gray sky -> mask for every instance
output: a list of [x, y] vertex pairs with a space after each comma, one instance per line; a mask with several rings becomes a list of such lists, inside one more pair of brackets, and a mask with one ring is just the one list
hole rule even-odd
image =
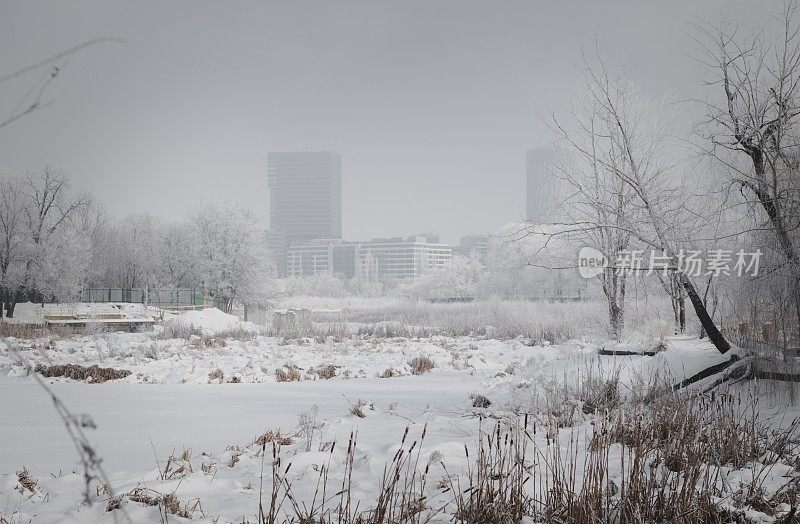
[[[6, 0], [0, 3], [0, 76], [92, 37], [124, 37], [128, 43], [95, 46], [74, 57], [47, 95], [53, 105], [0, 131], [0, 166], [21, 173], [47, 164], [65, 170], [77, 187], [88, 189], [117, 215], [143, 211], [175, 219], [200, 197], [215, 195], [244, 203], [267, 221], [267, 152], [289, 150], [335, 150], [343, 158], [343, 234], [349, 240], [435, 230], [448, 242], [470, 232], [491, 231], [524, 213], [524, 150], [549, 143], [543, 117], [567, 103], [581, 81], [580, 45], [592, 49], [596, 39], [611, 64], [629, 67], [644, 86], [682, 97], [698, 93], [698, 66], [688, 55], [697, 53], [689, 23], [739, 15], [761, 18], [780, 10], [782, 2], [724, 1], [574, 1], [566, 2], [442, 1], [358, 2], [63, 1]], [[10, 112], [24, 91], [37, 81], [40, 72], [0, 86], [0, 120]]]

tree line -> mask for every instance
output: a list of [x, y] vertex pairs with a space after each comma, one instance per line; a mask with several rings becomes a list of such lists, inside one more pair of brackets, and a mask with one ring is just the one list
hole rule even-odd
[[137, 214], [117, 219], [87, 193], [72, 191], [66, 174], [45, 166], [42, 170], [22, 176], [0, 172], [0, 297], [3, 315], [12, 319], [17, 302], [74, 302], [84, 287], [142, 288], [146, 301], [160, 290], [182, 287], [200, 289], [221, 299], [229, 312], [236, 303], [245, 307], [264, 306], [270, 297], [272, 267], [267, 256], [262, 229], [254, 215], [246, 209], [229, 202], [206, 200], [193, 205], [183, 220], [169, 222], [147, 214]]
[[[732, 316], [749, 314], [753, 318], [781, 318], [786, 333], [796, 333], [800, 324], [800, 153], [800, 33], [796, 5], [788, 5], [777, 22], [747, 32], [740, 26], [696, 26], [694, 32], [700, 55], [695, 58], [705, 67], [705, 98], [678, 102], [644, 90], [629, 73], [611, 73], [601, 55], [586, 60], [585, 84], [575, 95], [570, 107], [552, 114], [551, 126], [561, 155], [556, 170], [567, 188], [558, 235], [570, 236], [604, 251], [612, 261], [633, 249], [649, 249], [665, 255], [672, 270], [659, 274], [664, 291], [672, 298], [677, 331], [684, 330], [687, 299], [716, 347], [724, 354], [731, 346], [712, 318], [716, 308], [713, 300], [721, 286], [733, 287], [728, 308]], [[738, 279], [725, 278], [726, 274], [705, 273], [695, 279], [680, 267], [682, 251], [694, 249], [736, 248], [742, 246], [764, 252], [760, 274]], [[633, 273], [610, 265], [597, 276], [607, 302], [611, 336], [619, 338], [624, 327], [627, 284]]]

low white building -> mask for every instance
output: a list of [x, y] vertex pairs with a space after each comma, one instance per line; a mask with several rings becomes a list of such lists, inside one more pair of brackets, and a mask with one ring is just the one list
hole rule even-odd
[[385, 280], [415, 278], [426, 271], [443, 268], [452, 258], [452, 247], [438, 243], [438, 237], [431, 235], [418, 235], [407, 237], [381, 238], [362, 242], [348, 242], [336, 240], [315, 240], [299, 245], [290, 246], [287, 251], [287, 276], [310, 276], [327, 272], [341, 275], [345, 278], [365, 278], [379, 280]]

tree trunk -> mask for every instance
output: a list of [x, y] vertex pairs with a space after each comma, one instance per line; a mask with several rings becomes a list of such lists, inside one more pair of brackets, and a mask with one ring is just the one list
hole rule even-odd
[[602, 287], [607, 300], [611, 338], [618, 341], [621, 339], [624, 328], [624, 307], [626, 275], [617, 268], [606, 268], [601, 275]]
[[730, 350], [730, 345], [714, 323], [709, 314], [702, 300], [690, 280], [684, 273], [680, 273], [681, 280], [684, 287], [703, 328], [718, 351], [723, 354]]
[[609, 305], [609, 318], [611, 329], [611, 337], [615, 340], [620, 341], [624, 324], [621, 308], [615, 303]]
[[17, 298], [16, 294], [12, 293], [6, 304], [6, 318], [11, 319], [13, 318], [14, 314], [15, 307], [17, 302]]
[[[708, 299], [709, 293], [711, 289], [711, 285], [713, 277], [713, 274], [708, 277], [702, 301], [707, 309]], [[701, 326], [699, 335], [699, 339], [705, 338], [706, 334], [705, 328]], [[713, 314], [712, 317], [713, 319]]]

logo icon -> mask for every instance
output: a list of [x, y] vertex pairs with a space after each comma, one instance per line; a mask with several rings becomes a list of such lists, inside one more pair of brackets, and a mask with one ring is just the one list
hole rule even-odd
[[583, 278], [588, 279], [592, 278], [603, 272], [604, 268], [608, 266], [608, 259], [602, 252], [594, 248], [586, 246], [580, 249], [578, 259], [578, 267], [579, 273]]

